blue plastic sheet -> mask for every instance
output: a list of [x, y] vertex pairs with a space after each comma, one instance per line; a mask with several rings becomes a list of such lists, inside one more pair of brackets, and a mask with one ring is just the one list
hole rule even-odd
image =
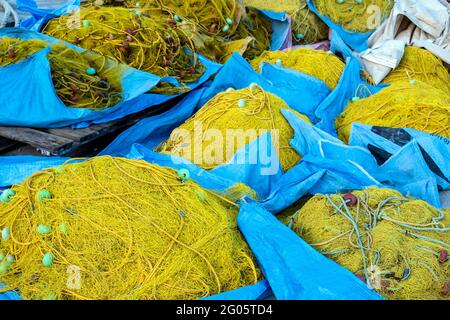
[[416, 156], [420, 157], [425, 161], [427, 166], [433, 173], [440, 190], [450, 190], [450, 165], [448, 160], [450, 153], [450, 139], [412, 129], [405, 129], [377, 127], [356, 123], [352, 127], [349, 145], [358, 146], [370, 150], [380, 165], [385, 164], [394, 155], [413, 141], [416, 141], [419, 148], [420, 149]]
[[[161, 81], [165, 81], [178, 84], [174, 78], [161, 78], [146, 72], [123, 66], [122, 81], [123, 100], [115, 106], [101, 111], [95, 111], [86, 109], [66, 107], [57, 95], [51, 77], [50, 65], [47, 59], [47, 54], [50, 46], [19, 63], [0, 68], [0, 84], [4, 90], [0, 98], [0, 102], [3, 106], [0, 121], [0, 125], [41, 127], [48, 128], [72, 125], [76, 127], [85, 127], [92, 123], [102, 123], [118, 119], [130, 114], [138, 112], [146, 108], [163, 103], [175, 97], [174, 95], [162, 95], [146, 93]], [[12, 28], [0, 30], [0, 36], [10, 36], [25, 39], [38, 39], [47, 41], [50, 45], [60, 40], [58, 40], [42, 34], [23, 29]], [[193, 90], [206, 81], [220, 69], [219, 65], [200, 56], [200, 59], [207, 69], [203, 75], [197, 82], [189, 84]], [[67, 46], [79, 51], [84, 50], [68, 43]]]
[[80, 4], [80, 0], [68, 0], [64, 2], [61, 6], [55, 7], [54, 6], [48, 7], [39, 7], [35, 0], [17, 0], [16, 3], [19, 10], [30, 13], [33, 16], [26, 20], [21, 22], [20, 26], [28, 29], [36, 31], [40, 31], [43, 26], [50, 20], [57, 17], [69, 12], [73, 12], [77, 10]]
[[[432, 172], [422, 154], [418, 142], [414, 139], [399, 149], [383, 164], [379, 165], [376, 159], [369, 150], [359, 145], [347, 145], [331, 135], [309, 124], [295, 116], [292, 112], [286, 110], [282, 112], [295, 130], [295, 136], [290, 143], [303, 157], [300, 163], [281, 177], [272, 189], [272, 193], [260, 204], [265, 208], [273, 213], [277, 213], [291, 205], [303, 196], [308, 194], [345, 192], [362, 189], [374, 186], [395, 189], [405, 195], [424, 200], [437, 207], [441, 207], [438, 182], [436, 178], [436, 174]], [[448, 150], [435, 148], [435, 159], [446, 159]]]
[[[11, 291], [7, 291], [9, 292], [0, 293], [0, 301], [17, 300], [22, 300], [20, 296], [15, 292]], [[0, 288], [2, 287], [0, 284]]]
[[260, 267], [276, 298], [281, 300], [383, 300], [380, 296], [363, 282], [349, 271], [340, 266], [311, 247], [269, 212], [265, 210], [256, 203], [250, 200], [242, 203], [238, 218], [238, 225], [260, 265]]
[[291, 23], [289, 16], [285, 13], [281, 12], [274, 12], [266, 10], [260, 10], [264, 15], [272, 21], [272, 30], [271, 49], [272, 51], [281, 50], [288, 48], [292, 46]]
[[307, 0], [308, 6], [315, 14], [319, 16], [324, 23], [328, 25], [328, 27], [337, 33], [352, 49], [356, 51], [361, 52], [368, 49], [367, 40], [372, 35], [373, 31], [365, 33], [359, 33], [352, 31], [346, 30], [342, 26], [331, 21], [328, 17], [321, 15], [315, 7], [313, 0]]
[[0, 156], [0, 188], [5, 188], [15, 184], [21, 183], [26, 178], [30, 176], [34, 173], [43, 169], [55, 167], [65, 162], [69, 158], [57, 157], [50, 157], [28, 156]]
[[334, 32], [333, 33], [331, 45], [332, 52], [339, 53], [346, 59], [346, 66], [337, 86], [316, 109], [315, 115], [319, 120], [318, 127], [327, 132], [335, 136], [337, 136], [335, 125], [335, 120], [345, 109], [351, 101], [353, 97], [357, 96], [360, 98], [364, 98], [379, 92], [385, 85], [375, 86], [369, 84], [361, 78], [361, 63], [344, 42], [339, 35]]
[[271, 289], [268, 281], [262, 280], [254, 285], [248, 286], [227, 292], [216, 295], [211, 296], [201, 300], [220, 300], [224, 301], [229, 300], [264, 300], [273, 297], [273, 293]]

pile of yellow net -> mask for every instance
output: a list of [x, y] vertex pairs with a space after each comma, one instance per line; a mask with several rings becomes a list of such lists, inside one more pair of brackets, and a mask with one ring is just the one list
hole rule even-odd
[[201, 28], [202, 32], [212, 35], [225, 36], [233, 33], [236, 29], [243, 14], [244, 8], [241, 0], [126, 0], [125, 3], [129, 8], [135, 8], [145, 13], [149, 10], [158, 8], [170, 13], [175, 21], [189, 20]]
[[251, 61], [252, 66], [257, 72], [260, 68], [262, 63], [266, 62], [267, 63], [275, 64], [296, 70], [305, 73], [321, 80], [327, 84], [329, 88], [333, 90], [337, 85], [344, 69], [345, 65], [338, 57], [330, 53], [319, 50], [307, 49], [300, 48], [302, 49], [290, 50], [285, 52], [281, 51], [266, 51], [259, 57]]
[[[240, 90], [233, 90], [220, 93], [203, 106], [197, 113], [178, 128], [174, 130], [167, 141], [156, 149], [160, 152], [183, 157], [200, 166], [209, 170], [230, 161], [237, 151], [246, 145], [254, 141], [261, 135], [269, 131], [272, 136], [272, 141], [278, 153], [281, 165], [284, 170], [288, 170], [297, 164], [301, 157], [290, 145], [290, 140], [294, 136], [294, 131], [282, 114], [281, 110], [290, 108], [283, 100], [271, 94], [254, 84], [248, 88]], [[291, 110], [298, 116], [309, 122], [307, 117]]]
[[114, 106], [121, 101], [122, 97], [121, 90], [121, 79], [122, 69], [119, 64], [108, 62], [106, 58], [88, 51], [78, 52], [61, 43], [57, 43], [51, 47], [51, 50], [48, 55], [52, 73], [52, 79], [58, 95], [65, 104], [70, 107], [81, 108], [85, 108], [93, 110], [100, 110]]
[[400, 193], [388, 189], [372, 188], [364, 191], [356, 191], [350, 194], [316, 195], [299, 211], [292, 218], [292, 227], [295, 232], [319, 251], [349, 270], [368, 283], [383, 296], [389, 299], [449, 299], [450, 262], [448, 260], [448, 251], [450, 247], [450, 210], [442, 211], [431, 206], [426, 202], [403, 197]]
[[13, 64], [19, 63], [35, 53], [47, 47], [47, 43], [45, 41], [37, 40], [23, 40], [18, 38], [12, 37], [4, 36], [0, 38], [0, 67], [2, 67]]
[[170, 76], [176, 77], [182, 83], [187, 83], [195, 81], [204, 73], [204, 67], [193, 52], [194, 47], [190, 39], [191, 35], [184, 32], [182, 28], [178, 28], [176, 23], [171, 23], [166, 15], [155, 9], [155, 15], [145, 15], [139, 11], [120, 7], [104, 7], [84, 6], [80, 11], [51, 20], [43, 29], [44, 33], [56, 38], [61, 39], [102, 55], [125, 65], [163, 77]]
[[[122, 97], [121, 91], [121, 79], [122, 69], [117, 63], [112, 63], [102, 56], [88, 51], [78, 52], [68, 47], [62, 43], [55, 43], [51, 48], [47, 55], [50, 64], [52, 80], [57, 95], [67, 107], [78, 108], [84, 108], [94, 110], [101, 110], [114, 106], [121, 101]], [[22, 61], [32, 54], [47, 47], [49, 43], [39, 40], [25, 40], [12, 37], [3, 37], [0, 44], [2, 55], [0, 55], [0, 66], [5, 66]]]
[[244, 0], [244, 3], [249, 6], [264, 10], [268, 10], [276, 12], [285, 12], [289, 14], [292, 20], [292, 35], [295, 44], [312, 44], [328, 38], [328, 27], [309, 9], [306, 0], [283, 0], [277, 1], [255, 0]]
[[242, 54], [246, 59], [251, 60], [263, 53], [264, 51], [269, 49], [272, 37], [272, 29], [271, 22], [266, 18], [257, 10], [253, 8], [246, 8], [245, 12], [242, 17], [235, 33], [229, 37], [229, 42], [225, 41], [223, 45], [224, 49], [228, 51], [232, 50], [234, 44], [246, 39], [250, 42], [245, 47]]
[[334, 22], [341, 25], [348, 30], [363, 33], [371, 31], [375, 29], [389, 16], [394, 4], [394, 0], [314, 0], [314, 5], [321, 15], [327, 16]]
[[148, 17], [162, 19], [171, 26], [175, 26], [184, 34], [189, 35], [192, 46], [199, 53], [213, 60], [224, 63], [233, 52], [240, 52], [246, 59], [251, 59], [269, 48], [271, 37], [271, 22], [255, 9], [251, 8], [245, 8], [241, 0], [144, 0], [140, 1], [128, 0], [121, 3], [110, 1], [91, 1], [92, 4], [101, 5], [120, 5]]
[[383, 81], [390, 84], [401, 81], [412, 81], [419, 80], [435, 87], [439, 89], [444, 90], [450, 95], [450, 75], [447, 69], [444, 65], [442, 61], [427, 50], [415, 47], [407, 46], [405, 49], [405, 53], [398, 67], [394, 70]]
[[316, 43], [320, 41], [328, 39], [329, 28], [315, 13], [310, 10], [307, 4], [306, 0], [299, 0], [299, 5], [297, 9], [292, 12], [287, 12], [291, 14], [292, 22], [292, 28], [294, 44], [311, 44]]
[[84, 162], [68, 164], [36, 173], [19, 185], [13, 186], [0, 204], [0, 225], [2, 238], [0, 242], [0, 282], [7, 286], [1, 291], [17, 290], [24, 299], [196, 299], [256, 283], [261, 277], [252, 255], [236, 226], [237, 205], [225, 197], [202, 188], [189, 178], [189, 171], [179, 171], [140, 161], [107, 157], [98, 157]]
[[336, 119], [335, 123], [339, 138], [343, 141], [347, 142], [350, 136], [352, 123], [355, 122], [375, 126], [398, 128], [410, 128], [445, 137], [450, 137], [450, 95], [443, 91], [420, 81], [410, 82], [397, 82], [366, 99], [361, 99], [350, 103], [342, 114]]

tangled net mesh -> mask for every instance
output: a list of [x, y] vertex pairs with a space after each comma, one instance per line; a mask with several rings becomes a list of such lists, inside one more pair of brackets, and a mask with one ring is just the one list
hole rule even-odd
[[307, 49], [299, 48], [301, 49], [289, 50], [285, 52], [281, 51], [267, 51], [257, 58], [251, 61], [252, 67], [257, 71], [259, 71], [262, 63], [267, 63], [276, 64], [305, 73], [321, 80], [327, 84], [329, 88], [333, 90], [337, 86], [345, 66], [344, 62], [334, 55], [330, 53], [319, 50]]
[[449, 292], [450, 263], [448, 261], [448, 251], [450, 247], [450, 210], [441, 211], [423, 201], [407, 198], [392, 189], [371, 188], [364, 191], [356, 191], [350, 194], [316, 195], [300, 210], [292, 217], [291, 224], [294, 231], [319, 251], [349, 270], [368, 283], [387, 299], [440, 299], [449, 300]]
[[[268, 131], [271, 133], [274, 146], [277, 151], [281, 166], [284, 170], [288, 170], [297, 164], [301, 157], [290, 145], [290, 140], [294, 136], [294, 131], [280, 111], [287, 108], [303, 119], [309, 122], [308, 118], [291, 109], [283, 100], [265, 91], [255, 84], [251, 87], [239, 90], [233, 90], [220, 93], [203, 106], [196, 114], [172, 132], [168, 140], [161, 144], [156, 151], [185, 158], [205, 169], [209, 170], [230, 161], [239, 149], [254, 141], [261, 135]], [[210, 134], [220, 133], [221, 139], [212, 139]]]
[[[51, 70], [51, 74], [54, 87], [58, 96], [67, 107], [78, 108], [84, 108], [94, 110], [101, 110], [114, 106], [121, 101], [122, 97], [121, 92], [121, 79], [122, 69], [118, 64], [112, 63], [104, 57], [88, 51], [80, 52], [70, 48], [62, 43], [57, 43], [51, 46], [47, 55]], [[2, 67], [22, 61], [38, 51], [42, 50], [48, 47], [48, 43], [40, 40], [27, 40], [11, 37], [3, 37], [0, 51], [2, 52], [0, 65]]]
[[292, 20], [292, 37], [295, 44], [310, 44], [319, 42], [328, 38], [328, 27], [309, 9], [306, 0], [286, 0], [276, 1], [254, 0], [245, 0], [244, 4], [248, 6], [257, 8], [261, 10], [267, 10], [277, 12], [285, 12], [289, 14]]
[[257, 0], [244, 0], [244, 5], [251, 7], [257, 8], [260, 10], [267, 10], [275, 12], [291, 12], [297, 9], [300, 4], [303, 0], [281, 0], [277, 1]]
[[158, 8], [170, 13], [175, 17], [175, 15], [182, 20], [188, 20], [194, 23], [201, 28], [202, 32], [210, 35], [219, 36], [226, 36], [235, 31], [243, 13], [244, 8], [241, 0], [230, 0], [141, 0], [137, 1], [133, 0], [128, 0], [125, 2], [128, 7], [138, 8], [144, 12], [148, 9], [153, 9]]
[[444, 65], [442, 61], [427, 50], [410, 46], [406, 46], [403, 58], [398, 67], [391, 72], [385, 79], [384, 82], [391, 84], [396, 82], [405, 81], [413, 81], [418, 80], [424, 82], [437, 88], [445, 91], [450, 95], [450, 75], [447, 69]]
[[[121, 101], [122, 97], [121, 90], [121, 80], [122, 68], [118, 64], [109, 62], [105, 57], [88, 51], [78, 52], [61, 43], [57, 43], [51, 47], [51, 51], [48, 53], [52, 74], [52, 79], [58, 95], [65, 104], [70, 107], [98, 110], [105, 109], [114, 106]], [[95, 70], [95, 74], [89, 74], [88, 70]]]
[[395, 82], [390, 86], [371, 96], [354, 102], [350, 102], [346, 109], [335, 121], [336, 128], [340, 139], [345, 142], [348, 142], [350, 136], [352, 124], [355, 122], [375, 126], [398, 128], [410, 128], [429, 133], [445, 137], [450, 137], [450, 96], [443, 91], [420, 81], [418, 81], [412, 84], [408, 82]]
[[168, 16], [170, 23], [184, 30], [186, 34], [190, 34], [194, 46], [197, 52], [211, 59], [224, 63], [234, 51], [240, 52], [246, 59], [251, 59], [269, 48], [271, 36], [271, 22], [254, 8], [244, 8], [242, 1], [230, 0], [190, 0], [186, 1], [176, 0], [163, 1], [159, 0], [146, 0], [142, 1], [127, 1], [126, 6], [136, 8], [153, 16], [156, 9]]
[[[205, 69], [194, 52], [194, 46], [190, 38], [193, 36], [184, 32], [183, 28], [179, 28], [174, 24], [170, 25], [166, 15], [157, 10], [150, 14], [143, 14], [126, 8], [116, 7], [105, 7], [87, 6], [74, 13], [56, 18], [48, 22], [42, 32], [56, 38], [61, 39], [100, 54], [122, 64], [163, 77], [170, 76], [174, 77], [182, 84], [197, 81], [203, 74]], [[81, 19], [81, 26], [77, 25]]]
[[316, 43], [320, 41], [328, 39], [329, 29], [327, 25], [313, 12], [309, 8], [307, 4], [306, 0], [300, 0], [299, 7], [294, 11], [290, 13], [292, 20], [292, 27], [294, 43], [297, 44], [311, 44]]
[[389, 16], [394, 4], [394, 0], [314, 0], [314, 5], [321, 15], [329, 17], [333, 22], [341, 25], [348, 30], [363, 33], [371, 31], [375, 29]]
[[[0, 281], [6, 285], [1, 291], [17, 290], [24, 299], [196, 299], [256, 283], [261, 277], [252, 255], [236, 226], [237, 205], [225, 197], [202, 188], [191, 180], [181, 179], [175, 170], [142, 161], [107, 157], [98, 157], [82, 162], [72, 163], [39, 172], [26, 179], [22, 184], [13, 186], [14, 195], [9, 202], [0, 204], [1, 225], [3, 238], [0, 245], [2, 260], [0, 266]], [[80, 273], [80, 282], [70, 276], [73, 269]]]
[[40, 40], [23, 40], [18, 38], [12, 37], [4, 36], [0, 38], [0, 67], [8, 66], [8, 65], [20, 63], [22, 61], [26, 59], [35, 53], [42, 50], [47, 47], [48, 44], [44, 41]]

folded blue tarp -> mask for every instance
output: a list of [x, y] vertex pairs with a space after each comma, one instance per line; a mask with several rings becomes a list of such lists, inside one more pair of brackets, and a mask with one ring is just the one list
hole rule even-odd
[[19, 10], [30, 13], [33, 16], [26, 20], [21, 22], [20, 26], [28, 29], [36, 31], [40, 31], [47, 21], [60, 16], [69, 12], [73, 12], [77, 10], [80, 4], [80, 0], [67, 0], [60, 4], [56, 6], [52, 5], [47, 7], [41, 7], [37, 4], [35, 0], [17, 0], [16, 3]]
[[[289, 111], [282, 111], [294, 129], [295, 136], [291, 144], [303, 157], [301, 162], [281, 177], [277, 182], [270, 197], [263, 202], [261, 206], [274, 213], [279, 212], [286, 208], [305, 195], [320, 193], [325, 194], [358, 190], [373, 186], [396, 189], [405, 195], [424, 200], [437, 207], [441, 207], [439, 192], [444, 185], [439, 183], [437, 171], [430, 169], [429, 163], [433, 163], [440, 168], [440, 172], [449, 173], [448, 164], [444, 159], [448, 158], [448, 147], [444, 146], [439, 138], [429, 139], [426, 144], [413, 138], [403, 146], [399, 146], [386, 162], [380, 165], [375, 157], [368, 149], [358, 145], [346, 144], [316, 127], [312, 126]], [[367, 136], [367, 131], [371, 131], [369, 127], [360, 127], [353, 135]], [[420, 151], [425, 147], [433, 155], [432, 162]]]
[[382, 300], [376, 292], [368, 288], [366, 284], [350, 272], [324, 256], [306, 243], [273, 215], [251, 200], [244, 200], [241, 204], [238, 220], [238, 225], [257, 260], [276, 298], [282, 300], [286, 299], [293, 300]]

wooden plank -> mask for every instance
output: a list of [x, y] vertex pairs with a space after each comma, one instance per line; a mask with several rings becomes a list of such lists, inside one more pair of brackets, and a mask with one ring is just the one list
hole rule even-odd
[[70, 127], [51, 129], [45, 130], [51, 134], [52, 134], [73, 140], [75, 144], [78, 143], [88, 142], [119, 130], [132, 126], [144, 118], [159, 114], [171, 108], [175, 104], [172, 102], [170, 103], [166, 103], [159, 106], [152, 107], [138, 113], [130, 115], [128, 117], [101, 124], [93, 125], [87, 128], [77, 129], [73, 129]]
[[47, 152], [51, 155], [57, 155], [64, 150], [68, 149], [73, 145], [73, 141], [63, 137], [61, 137], [38, 130], [29, 128], [13, 127], [0, 127], [0, 136], [10, 139], [28, 144], [31, 146]]
[[79, 129], [65, 128], [48, 129], [47, 131], [51, 134], [69, 139], [75, 142], [82, 142], [93, 139], [99, 135], [99, 130], [96, 126], [92, 127]]
[[[73, 129], [70, 127], [50, 129], [39, 129], [12, 127], [0, 127], [0, 140], [2, 135], [4, 137], [13, 140], [12, 143], [18, 143], [17, 148], [22, 146], [18, 152], [21, 154], [28, 152], [35, 154], [38, 152], [43, 155], [57, 155], [62, 156], [68, 154], [80, 154], [84, 152], [93, 153], [95, 149], [103, 149], [106, 145], [102, 147], [94, 145], [100, 142], [100, 138], [103, 141], [112, 140], [120, 133], [145, 118], [163, 113], [169, 110], [179, 102], [182, 96], [157, 106], [154, 106], [142, 111], [117, 120], [80, 129]], [[28, 144], [31, 148], [23, 148], [22, 143]], [[1, 151], [1, 140], [0, 142], [0, 153]]]
[[4, 152], [18, 146], [20, 143], [17, 142], [9, 139], [3, 138], [0, 137], [0, 153]]

